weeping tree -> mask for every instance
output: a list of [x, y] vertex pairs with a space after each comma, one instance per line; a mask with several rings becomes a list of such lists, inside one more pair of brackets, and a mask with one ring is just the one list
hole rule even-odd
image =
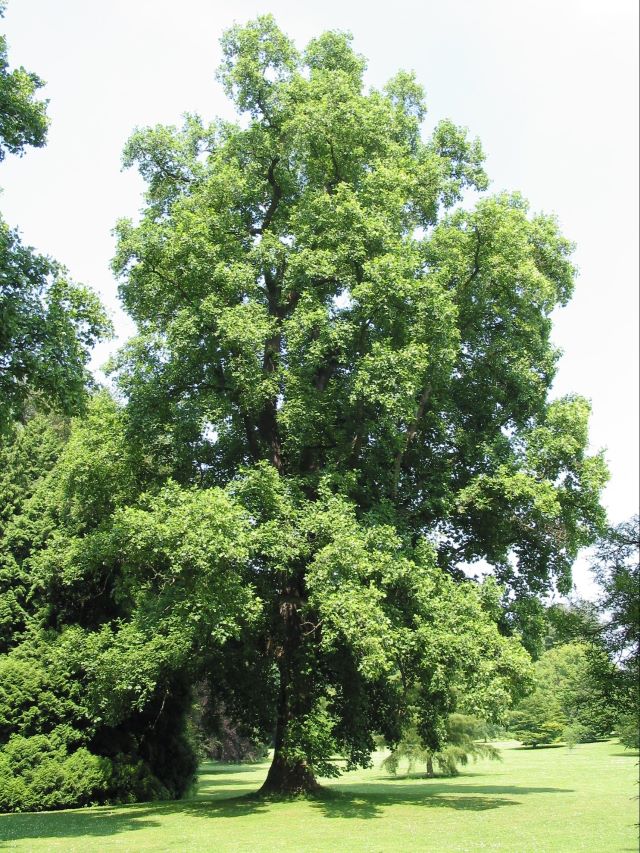
[[[328, 31], [299, 52], [268, 15], [224, 34], [220, 80], [241, 115], [236, 124], [188, 116], [182, 129], [160, 126], [135, 132], [125, 150], [125, 164], [137, 167], [148, 185], [140, 221], [120, 221], [116, 265], [122, 301], [140, 330], [113, 366], [127, 406], [123, 417], [130, 452], [153, 473], [143, 494], [112, 510], [98, 532], [70, 532], [49, 567], [64, 563], [74, 584], [97, 573], [116, 589], [122, 615], [100, 628], [102, 663], [94, 666], [93, 691], [115, 720], [119, 703], [157, 701], [164, 672], [191, 673], [247, 732], [274, 735], [275, 753], [264, 791], [278, 794], [313, 790], [317, 775], [337, 772], [333, 756], [346, 755], [348, 766], [367, 765], [377, 731], [392, 745], [413, 725], [426, 749], [440, 750], [461, 687], [475, 698], [468, 712], [487, 718], [501, 714], [526, 679], [526, 658], [517, 636], [527, 601], [555, 586], [567, 591], [576, 552], [595, 537], [603, 519], [598, 497], [606, 476], [602, 457], [586, 455], [589, 404], [577, 395], [548, 401], [559, 353], [550, 341], [551, 313], [571, 296], [575, 274], [569, 244], [552, 217], [531, 213], [520, 195], [480, 196], [471, 210], [459, 203], [487, 187], [480, 144], [447, 120], [424, 132], [425, 95], [411, 74], [400, 72], [380, 91], [363, 87], [364, 61], [345, 34]], [[481, 559], [491, 566], [496, 582], [467, 582], [463, 567]]]
[[459, 766], [466, 766], [470, 760], [476, 761], [481, 758], [496, 760], [500, 760], [500, 751], [487, 740], [491, 728], [483, 721], [468, 715], [454, 713], [449, 716], [446, 726], [446, 741], [439, 751], [435, 752], [425, 747], [416, 729], [407, 729], [399, 743], [395, 744], [393, 749], [381, 764], [383, 768], [396, 775], [403, 761], [406, 761], [407, 775], [414, 771], [416, 764], [425, 765], [427, 778], [432, 778], [436, 775], [435, 770], [436, 764], [442, 775], [449, 776], [459, 775]]

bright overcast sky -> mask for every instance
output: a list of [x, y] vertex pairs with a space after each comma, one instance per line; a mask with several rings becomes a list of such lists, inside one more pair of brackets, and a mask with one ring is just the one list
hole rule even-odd
[[[134, 125], [180, 122], [182, 113], [197, 111], [207, 118], [232, 115], [214, 75], [220, 58], [218, 39], [225, 27], [269, 11], [300, 47], [324, 29], [345, 29], [354, 33], [356, 49], [369, 59], [368, 82], [379, 86], [399, 68], [413, 69], [428, 93], [427, 127], [446, 116], [481, 138], [493, 191], [518, 189], [531, 201], [533, 209], [557, 213], [565, 234], [577, 243], [575, 259], [581, 271], [573, 302], [556, 315], [554, 340], [565, 351], [553, 393], [579, 392], [593, 401], [592, 447], [605, 447], [612, 477], [604, 499], [612, 521], [619, 522], [638, 510], [638, 1], [630, 0], [395, 0], [391, 3], [338, 0], [321, 2], [188, 0], [10, 0], [0, 29], [8, 35], [10, 64], [22, 64], [45, 79], [51, 125], [47, 147], [0, 163], [0, 212], [11, 225], [18, 225], [26, 242], [66, 264], [74, 278], [96, 287], [112, 312], [121, 337], [132, 333], [131, 325], [117, 307], [116, 287], [108, 267], [114, 248], [111, 230], [118, 217], [135, 215], [140, 206], [141, 183], [135, 174], [120, 172], [120, 152]], [[100, 348], [94, 363], [101, 364], [113, 346]]]

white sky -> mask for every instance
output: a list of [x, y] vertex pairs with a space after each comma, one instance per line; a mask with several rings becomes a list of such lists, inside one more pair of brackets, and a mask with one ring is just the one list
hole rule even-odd
[[[356, 48], [369, 59], [368, 82], [379, 86], [400, 68], [413, 69], [428, 92], [427, 128], [445, 116], [467, 127], [483, 141], [493, 191], [518, 189], [531, 201], [533, 209], [557, 213], [566, 235], [578, 243], [575, 259], [581, 272], [573, 302], [556, 316], [554, 340], [565, 350], [554, 392], [578, 391], [593, 401], [592, 447], [605, 447], [612, 477], [604, 498], [612, 522], [619, 522], [638, 510], [638, 0], [397, 0], [393, 3], [335, 0], [322, 2], [186, 0], [10, 0], [0, 30], [8, 35], [10, 64], [23, 65], [44, 78], [52, 123], [47, 147], [0, 163], [0, 212], [11, 225], [18, 225], [26, 242], [66, 264], [74, 277], [95, 287], [112, 312], [121, 337], [129, 335], [133, 327], [119, 309], [109, 262], [115, 248], [111, 232], [117, 217], [134, 215], [140, 206], [141, 182], [133, 172], [120, 172], [120, 150], [135, 125], [180, 123], [182, 112], [195, 111], [208, 118], [233, 115], [213, 75], [220, 59], [218, 39], [227, 26], [269, 11], [300, 46], [326, 28], [352, 30]], [[94, 363], [101, 364], [115, 345], [100, 347]]]

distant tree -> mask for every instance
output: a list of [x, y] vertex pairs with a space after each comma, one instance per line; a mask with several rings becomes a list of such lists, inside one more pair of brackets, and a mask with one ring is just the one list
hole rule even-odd
[[555, 603], [543, 609], [546, 623], [546, 635], [544, 639], [544, 645], [546, 650], [555, 646], [575, 642], [582, 642], [589, 643], [598, 642], [601, 635], [603, 626], [600, 617], [600, 611], [596, 603], [580, 599], [572, 598], [569, 602]]
[[627, 665], [637, 667], [640, 656], [640, 563], [639, 559], [640, 537], [640, 520], [637, 515], [627, 521], [611, 528], [597, 540], [592, 566], [594, 574], [603, 591], [598, 603], [599, 608], [604, 617], [605, 639], [610, 653], [619, 660], [624, 660]]
[[573, 749], [577, 744], [588, 740], [588, 730], [580, 722], [573, 722], [566, 725], [562, 732], [562, 740], [569, 749]]
[[599, 677], [603, 687], [614, 697], [618, 713], [618, 729], [624, 743], [637, 748], [640, 725], [640, 563], [639, 558], [640, 536], [640, 520], [637, 515], [629, 520], [611, 528], [598, 540], [592, 565], [595, 576], [603, 591], [598, 603], [602, 621], [601, 641], [615, 667], [594, 673]]
[[500, 760], [500, 751], [487, 740], [488, 727], [485, 722], [471, 716], [456, 713], [449, 716], [446, 723], [446, 732], [441, 749], [435, 751], [425, 746], [417, 730], [413, 727], [407, 730], [398, 744], [394, 745], [392, 751], [383, 761], [382, 766], [395, 775], [404, 761], [406, 763], [407, 773], [411, 773], [418, 764], [425, 765], [427, 777], [434, 777], [436, 765], [443, 776], [458, 776], [459, 766], [466, 766], [471, 760], [476, 761], [481, 758]]
[[601, 680], [593, 677], [594, 669], [612, 670], [613, 666], [603, 651], [585, 643], [572, 642], [552, 647], [534, 665], [534, 692], [519, 702], [510, 716], [510, 728], [514, 735], [525, 744], [534, 746], [559, 742], [567, 732], [571, 740], [588, 741], [611, 734], [616, 716], [615, 703], [603, 688]]
[[525, 745], [534, 747], [553, 744], [559, 742], [567, 722], [559, 702], [551, 691], [536, 689], [531, 695], [519, 702], [510, 715], [510, 722], [509, 727], [514, 736]]
[[640, 750], [640, 728], [638, 714], [630, 712], [620, 714], [617, 724], [617, 734], [621, 743], [629, 749]]
[[639, 711], [640, 669], [640, 575], [638, 555], [639, 539], [639, 522], [637, 516], [608, 529], [598, 538], [592, 559], [592, 571], [601, 588], [601, 595], [596, 602], [574, 600], [568, 603], [554, 605], [546, 609], [548, 631], [545, 644], [549, 647], [575, 642], [583, 643], [587, 667], [583, 675], [586, 690], [593, 696], [599, 693], [601, 705], [607, 705], [617, 721], [615, 725], [623, 740], [631, 745], [637, 743], [637, 732], [640, 727]]

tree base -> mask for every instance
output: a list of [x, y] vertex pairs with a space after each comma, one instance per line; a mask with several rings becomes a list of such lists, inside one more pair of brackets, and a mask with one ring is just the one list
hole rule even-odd
[[266, 780], [258, 792], [258, 796], [279, 797], [295, 797], [309, 795], [316, 795], [322, 792], [322, 788], [317, 781], [311, 769], [302, 762], [289, 763], [280, 756], [275, 755], [271, 765]]

